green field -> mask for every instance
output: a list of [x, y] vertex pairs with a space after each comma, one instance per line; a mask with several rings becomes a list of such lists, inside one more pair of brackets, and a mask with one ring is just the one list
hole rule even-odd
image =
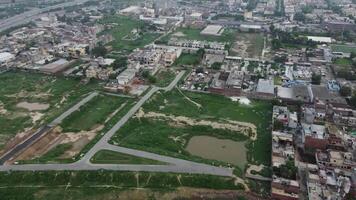
[[[129, 17], [123, 16], [110, 16], [103, 19], [100, 23], [103, 24], [117, 23], [118, 25], [113, 28], [113, 29], [105, 31], [100, 34], [108, 34], [106, 33], [112, 34], [115, 40], [110, 44], [113, 46], [113, 50], [120, 51], [128, 53], [137, 48], [141, 48], [146, 45], [152, 42], [160, 35], [150, 30], [150, 25], [138, 20]], [[139, 38], [135, 40], [125, 40], [125, 36], [130, 36], [133, 29], [137, 29], [140, 31]]]
[[[258, 137], [256, 141], [247, 143], [248, 155], [249, 162], [254, 163], [270, 164], [270, 156], [265, 156], [270, 154], [270, 146], [271, 136], [270, 131], [271, 109], [271, 104], [260, 102], [255, 102], [250, 106], [244, 106], [234, 102], [229, 99], [222, 96], [196, 93], [184, 92], [184, 95], [196, 103], [203, 107], [200, 108], [190, 101], [183, 97], [177, 89], [171, 92], [157, 94], [143, 106], [143, 111], [146, 113], [150, 112], [161, 113], [168, 115], [188, 117], [192, 119], [213, 121], [214, 122], [223, 122], [227, 120], [233, 120], [245, 122], [251, 122], [257, 126]], [[181, 124], [175, 124], [164, 119], [149, 118], [146, 117], [142, 118], [132, 118], [118, 132], [112, 139], [112, 143], [122, 146], [149, 151], [165, 155], [173, 156], [196, 161], [209, 163], [222, 164], [221, 162], [203, 159], [199, 157], [190, 155], [185, 149], [188, 140], [194, 136], [206, 135], [222, 139], [230, 139], [236, 141], [244, 141], [249, 139], [245, 135], [226, 129], [215, 129], [209, 126], [203, 125], [195, 125], [193, 126]]]
[[331, 45], [331, 48], [333, 52], [339, 52], [348, 53], [355, 52], [356, 54], [356, 46], [346, 45], [341, 45], [333, 44], [335, 45]]
[[169, 70], [160, 70], [155, 76], [157, 80], [156, 85], [160, 87], [165, 87], [167, 86], [175, 79], [176, 75], [174, 72], [175, 71]]
[[[59, 115], [86, 95], [98, 87], [95, 81], [86, 85], [81, 84], [79, 80], [51, 76], [47, 76], [39, 74], [35, 74], [16, 72], [8, 72], [6, 73], [0, 74], [0, 120], [0, 147], [10, 138], [14, 136], [17, 133], [21, 132], [26, 128], [37, 127], [49, 122]], [[19, 102], [40, 103], [49, 104], [49, 109], [38, 111], [30, 111], [16, 106]], [[44, 115], [38, 120], [34, 122], [30, 115], [34, 113], [40, 113]]]
[[192, 54], [186, 53], [182, 53], [178, 59], [177, 58], [173, 65], [174, 66], [191, 65], [193, 66], [198, 65], [199, 65], [201, 61], [201, 58], [197, 55], [199, 54]]
[[99, 125], [103, 125], [105, 121], [109, 117], [111, 113], [118, 109], [126, 103], [127, 103], [128, 99], [114, 96], [104, 95], [100, 95], [95, 97], [86, 104], [82, 106], [79, 110], [73, 113], [64, 120], [60, 126], [62, 127], [64, 132], [74, 132], [87, 131], [92, 130], [95, 126]]
[[[238, 190], [243, 187], [240, 185], [235, 185], [233, 178], [220, 177], [207, 175], [174, 174], [164, 173], [145, 173], [123, 172], [101, 171], [64, 171], [60, 172], [20, 172], [0, 173], [0, 196], [2, 200], [24, 200], [41, 199], [45, 200], [74, 199], [78, 200], [97, 199], [118, 199], [120, 192], [126, 190], [130, 190], [140, 188], [140, 190], [146, 189], [160, 191], [164, 193], [169, 191], [173, 191], [180, 187], [205, 188]], [[130, 193], [130, 197], [125, 198], [130, 200], [135, 193]]]
[[334, 61], [333, 63], [337, 65], [345, 67], [350, 66], [352, 65], [352, 61], [351, 59], [343, 58], [339, 58], [335, 60]]
[[100, 164], [145, 164], [154, 165], [165, 164], [158, 161], [142, 158], [137, 157], [121, 153], [107, 150], [102, 150], [98, 152], [91, 158], [91, 162], [93, 163]]

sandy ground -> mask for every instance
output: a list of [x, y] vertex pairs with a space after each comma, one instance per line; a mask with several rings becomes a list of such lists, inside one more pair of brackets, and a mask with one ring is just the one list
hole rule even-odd
[[46, 110], [48, 109], [50, 105], [49, 104], [33, 103], [25, 102], [21, 102], [17, 104], [16, 107], [21, 108], [23, 108], [29, 111], [41, 111]]
[[75, 156], [80, 153], [80, 152], [89, 142], [95, 138], [95, 136], [105, 127], [102, 125], [100, 125], [90, 131], [82, 131], [78, 133], [62, 133], [63, 137], [63, 138], [60, 142], [60, 144], [72, 144], [72, 147], [61, 156], [59, 157], [62, 158], [71, 158]]
[[38, 157], [45, 154], [58, 140], [60, 136], [61, 132], [57, 129], [55, 129], [43, 137], [41, 138], [34, 144], [23, 152], [18, 155], [15, 159], [9, 161], [12, 163], [16, 161], [25, 160], [29, 160]]
[[17, 134], [16, 134], [14, 138], [13, 135], [0, 135], [0, 145], [4, 145], [4, 149], [3, 147], [1, 151], [0, 149], [0, 155], [5, 152], [11, 149], [17, 144], [23, 141], [27, 138], [32, 134], [33, 134], [34, 130], [30, 129], [32, 128], [28, 128], [24, 130], [24, 131]]
[[136, 115], [135, 116], [135, 117], [140, 118], [144, 117], [145, 118], [151, 118], [167, 120], [171, 122], [173, 122], [179, 126], [189, 125], [190, 126], [209, 126], [215, 129], [222, 129], [239, 132], [247, 136], [252, 140], [255, 141], [257, 138], [257, 128], [254, 124], [245, 122], [242, 122], [230, 120], [225, 120], [226, 123], [210, 121], [206, 120], [199, 120], [186, 117], [182, 116], [178, 116], [168, 115], [161, 113], [151, 112], [145, 113], [141, 108]]
[[180, 37], [185, 37], [186, 35], [182, 32], [177, 32], [173, 34], [173, 36]]
[[0, 101], [0, 115], [4, 115], [7, 114], [8, 111], [4, 108], [4, 104]]

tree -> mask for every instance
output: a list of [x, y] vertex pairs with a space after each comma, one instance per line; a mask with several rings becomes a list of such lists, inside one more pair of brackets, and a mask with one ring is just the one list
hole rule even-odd
[[278, 49], [282, 47], [282, 42], [281, 44], [280, 40], [276, 39], [273, 39], [272, 42], [272, 48], [274, 49]]
[[92, 49], [92, 54], [96, 57], [104, 57], [107, 53], [107, 49], [103, 46], [99, 45], [101, 46], [98, 46]]
[[353, 95], [350, 100], [350, 105], [356, 108], [356, 95]]
[[305, 22], [305, 14], [301, 12], [297, 12], [294, 16], [294, 20], [302, 22]]
[[216, 62], [211, 65], [212, 69], [216, 70], [220, 70], [222, 65], [222, 63], [218, 62]]
[[127, 59], [126, 57], [121, 57], [119, 58], [118, 58], [113, 62], [111, 66], [114, 69], [112, 70], [122, 69], [126, 69], [128, 64]]
[[313, 73], [312, 75], [311, 82], [313, 85], [320, 85], [321, 81], [321, 75]]
[[344, 86], [341, 87], [340, 91], [340, 95], [344, 97], [352, 96], [351, 95], [352, 91], [350, 87], [344, 85]]

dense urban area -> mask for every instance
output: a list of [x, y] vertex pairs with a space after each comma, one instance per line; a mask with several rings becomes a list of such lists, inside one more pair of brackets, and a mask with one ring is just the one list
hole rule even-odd
[[29, 199], [84, 199], [219, 199], [328, 200], [356, 200], [356, 0], [0, 0], [0, 200]]

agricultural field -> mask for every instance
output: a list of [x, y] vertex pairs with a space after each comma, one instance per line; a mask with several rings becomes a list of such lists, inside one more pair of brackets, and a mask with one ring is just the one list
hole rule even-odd
[[81, 84], [79, 80], [34, 74], [15, 72], [7, 72], [0, 75], [0, 148], [4, 148], [5, 143], [16, 136], [15, 140], [20, 139], [26, 135], [30, 134], [40, 126], [49, 122], [80, 100], [86, 95], [97, 88], [97, 84], [93, 83], [93, 82], [86, 85]]
[[260, 58], [262, 54], [262, 52], [264, 48], [264, 42], [265, 38], [263, 34], [259, 33], [243, 33], [239, 32], [237, 33], [236, 34], [235, 41], [232, 46], [229, 52], [231, 55], [236, 56], [251, 58]]
[[[271, 106], [269, 103], [259, 102], [253, 102], [249, 105], [241, 105], [225, 97], [216, 95], [186, 92], [177, 89], [170, 92], [164, 93], [158, 93], [151, 98], [136, 115], [125, 124], [111, 140], [111, 144], [153, 152], [160, 154], [216, 165], [235, 166], [242, 171], [248, 163], [270, 165], [270, 156], [265, 156], [270, 154], [270, 146], [271, 136], [270, 132]], [[202, 141], [199, 146], [195, 141]]]
[[78, 110], [69, 115], [63, 122], [46, 136], [51, 143], [54, 141], [56, 142], [47, 147], [41, 144], [45, 138], [38, 142], [42, 148], [32, 147], [37, 150], [29, 155], [21, 156], [18, 158], [21, 163], [66, 163], [75, 161], [80, 154], [84, 153], [82, 149], [89, 149], [100, 137], [103, 134], [115, 124], [120, 118], [126, 114], [129, 108], [133, 105], [134, 101], [133, 99], [108, 95], [99, 94]]
[[27, 199], [25, 200], [40, 199], [50, 200], [69, 199], [83, 200], [98, 199], [162, 199], [162, 197], [169, 199], [173, 199], [178, 197], [187, 198], [205, 194], [209, 197], [223, 198], [224, 197], [230, 197], [234, 194], [235, 199], [246, 199], [241, 197], [241, 185], [235, 183], [233, 178], [221, 177], [206, 175], [172, 174], [166, 173], [146, 173], [124, 172], [100, 171], [63, 171], [61, 172], [22, 172], [0, 173], [0, 195], [2, 200]]
[[104, 32], [100, 34], [110, 34], [114, 37], [114, 41], [109, 44], [112, 45], [114, 51], [118, 51], [126, 54], [137, 48], [141, 48], [146, 45], [152, 42], [161, 35], [154, 32], [154, 28], [151, 26], [143, 22], [129, 17], [123, 16], [111, 16], [103, 19], [100, 23], [103, 24], [115, 24], [113, 29], [104, 31]]

